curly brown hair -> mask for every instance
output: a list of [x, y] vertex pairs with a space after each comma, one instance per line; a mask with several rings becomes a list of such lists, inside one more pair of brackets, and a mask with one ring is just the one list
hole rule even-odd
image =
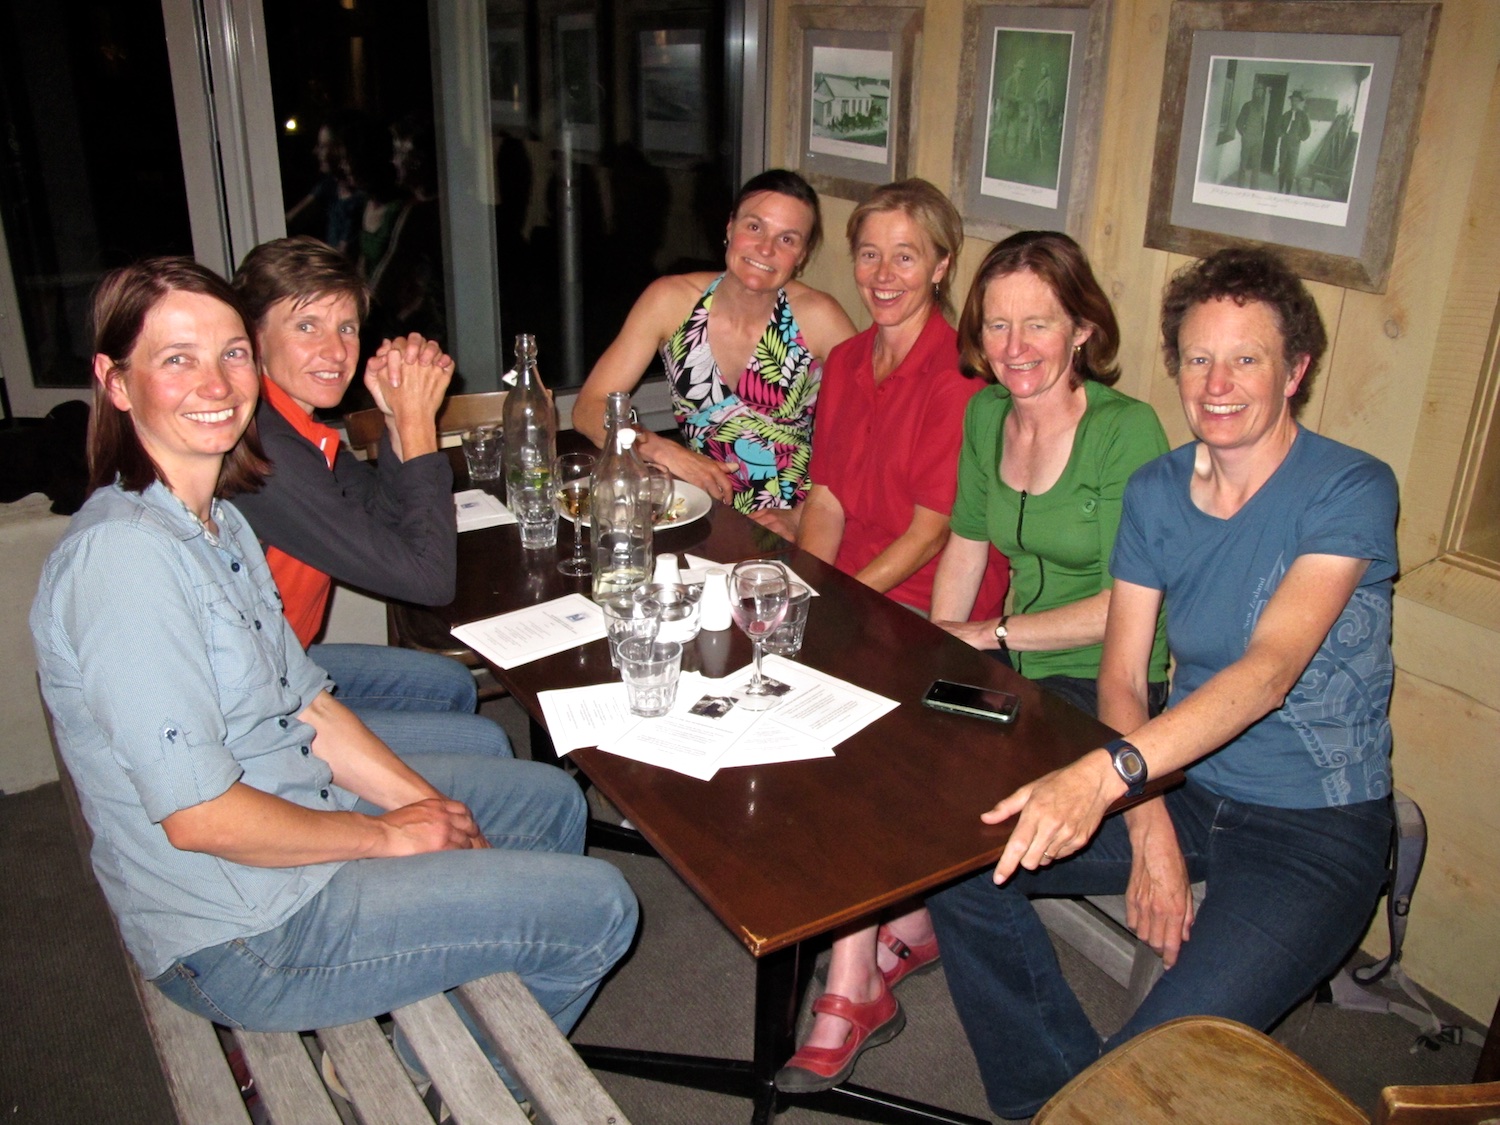
[[972, 376], [988, 378], [993, 376], [983, 348], [983, 302], [988, 285], [994, 280], [1028, 270], [1047, 284], [1075, 326], [1092, 328], [1092, 333], [1075, 353], [1070, 379], [1075, 388], [1088, 378], [1109, 386], [1121, 376], [1116, 361], [1120, 331], [1111, 303], [1100, 286], [1081, 247], [1065, 233], [1045, 231], [1019, 232], [994, 246], [982, 262], [969, 291], [958, 327], [961, 371]]
[[1275, 317], [1283, 338], [1283, 360], [1289, 369], [1303, 356], [1308, 357], [1308, 367], [1290, 403], [1294, 414], [1304, 405], [1328, 342], [1317, 305], [1304, 284], [1277, 255], [1264, 249], [1225, 249], [1181, 269], [1171, 278], [1163, 297], [1161, 323], [1164, 361], [1171, 376], [1176, 379], [1181, 365], [1179, 333], [1185, 317], [1196, 306], [1218, 300], [1231, 300], [1241, 308], [1254, 301], [1267, 305]]

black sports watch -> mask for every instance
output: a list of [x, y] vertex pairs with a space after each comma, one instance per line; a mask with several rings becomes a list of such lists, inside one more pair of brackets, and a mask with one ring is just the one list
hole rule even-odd
[[1113, 767], [1127, 786], [1126, 797], [1138, 797], [1142, 795], [1148, 778], [1148, 769], [1144, 757], [1137, 747], [1123, 738], [1116, 738], [1105, 745], [1104, 749], [1111, 754]]

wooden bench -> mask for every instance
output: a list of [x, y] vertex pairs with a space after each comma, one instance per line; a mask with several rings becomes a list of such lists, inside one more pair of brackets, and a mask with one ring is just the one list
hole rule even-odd
[[[376, 1020], [312, 1030], [309, 1034], [227, 1031], [177, 1006], [141, 976], [128, 953], [124, 956], [181, 1125], [254, 1125], [267, 1120], [277, 1125], [433, 1125], [434, 1117]], [[630, 1125], [628, 1120], [515, 973], [498, 973], [459, 987], [458, 996], [528, 1096], [537, 1120], [555, 1125]], [[456, 1125], [527, 1125], [528, 1119], [450, 1003], [439, 994], [390, 1013], [428, 1075], [447, 1116]], [[92, 873], [89, 852], [92, 838], [71, 778], [53, 743], [64, 800], [85, 867]], [[314, 1054], [320, 1049], [328, 1055], [350, 1101], [328, 1089]], [[239, 1053], [248, 1076], [244, 1093], [229, 1058]], [[251, 1082], [263, 1112], [252, 1115], [246, 1101]]]

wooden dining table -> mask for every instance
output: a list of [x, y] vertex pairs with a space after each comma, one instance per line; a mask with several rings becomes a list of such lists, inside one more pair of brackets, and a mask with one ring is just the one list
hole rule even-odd
[[[1013, 824], [984, 825], [978, 815], [1011, 791], [1103, 744], [1114, 732], [902, 606], [856, 582], [721, 503], [699, 520], [655, 534], [655, 552], [689, 552], [724, 564], [761, 556], [783, 561], [819, 593], [811, 601], [800, 662], [896, 701], [899, 706], [836, 747], [832, 758], [725, 769], [706, 782], [591, 748], [568, 755], [583, 777], [608, 797], [640, 834], [600, 825], [590, 841], [658, 853], [757, 960], [754, 1049], [749, 1060], [709, 1058], [579, 1044], [578, 1051], [596, 1067], [748, 1097], [756, 1125], [769, 1122], [789, 1102], [872, 1121], [982, 1125], [981, 1120], [847, 1083], [824, 1092], [794, 1097], [776, 1092], [772, 1077], [792, 1052], [795, 1019], [821, 938], [849, 923], [863, 921], [996, 862]], [[457, 594], [441, 614], [452, 627], [576, 592], [588, 593], [588, 579], [567, 578], [555, 568], [571, 547], [571, 526], [563, 520], [556, 549], [522, 550], [514, 525], [467, 532], [459, 537]], [[603, 640], [509, 669], [491, 669], [531, 717], [534, 758], [551, 753], [537, 694], [547, 690], [603, 683], [617, 678]], [[919, 699], [936, 677], [997, 688], [1021, 696], [1020, 717], [1010, 726], [930, 710]], [[752, 659], [750, 643], [738, 630], [702, 633], [684, 648], [684, 668], [716, 677], [743, 669]], [[1154, 794], [1172, 777], [1152, 782]]]

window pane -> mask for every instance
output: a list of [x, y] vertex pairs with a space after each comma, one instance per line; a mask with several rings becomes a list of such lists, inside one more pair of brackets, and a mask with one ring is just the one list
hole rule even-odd
[[[476, 260], [469, 242], [456, 257], [448, 240], [482, 230], [484, 277], [454, 277], [460, 299], [497, 285], [502, 341], [524, 331], [537, 335], [544, 378], [553, 386], [577, 385], [612, 339], [641, 290], [661, 273], [722, 267], [721, 242], [739, 129], [725, 127], [723, 53], [725, 0], [607, 4], [562, 0], [488, 0], [486, 25], [441, 22], [455, 42], [431, 43], [428, 5], [417, 0], [265, 0], [265, 16], [289, 233], [312, 233], [347, 250], [377, 291], [365, 347], [386, 335], [412, 330], [436, 335], [451, 348], [463, 335], [453, 323], [444, 262]], [[482, 184], [439, 193], [436, 171], [450, 167], [432, 137], [479, 152]], [[445, 95], [443, 120], [435, 120], [432, 58], [442, 59], [445, 80], [465, 70], [489, 81], [489, 103]], [[459, 370], [504, 370], [512, 358], [459, 353]], [[493, 337], [482, 334], [472, 348], [494, 351]], [[571, 176], [564, 176], [563, 146], [572, 151]]]
[[0, 123], [4, 144], [0, 167], [0, 220], [4, 223], [34, 382], [39, 387], [88, 387], [90, 378], [89, 295], [103, 271], [148, 254], [193, 253], [160, 0], [0, 0]]

